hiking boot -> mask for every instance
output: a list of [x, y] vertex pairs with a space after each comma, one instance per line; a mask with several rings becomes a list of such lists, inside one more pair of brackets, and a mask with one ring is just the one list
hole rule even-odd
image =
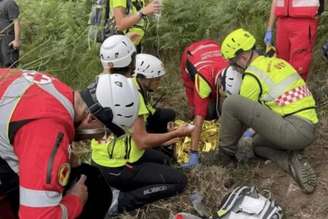
[[221, 147], [217, 153], [217, 157], [218, 163], [219, 165], [226, 168], [235, 167], [236, 165], [237, 160], [236, 160], [235, 156], [230, 153], [230, 151], [227, 151]]
[[303, 155], [298, 152], [291, 152], [288, 157], [288, 159], [289, 173], [300, 187], [305, 193], [310, 193], [314, 192], [318, 182], [316, 175], [309, 162]]
[[238, 142], [238, 149], [235, 156], [239, 162], [246, 162], [255, 157], [254, 153], [253, 144], [253, 139], [248, 137], [241, 137], [239, 141]]

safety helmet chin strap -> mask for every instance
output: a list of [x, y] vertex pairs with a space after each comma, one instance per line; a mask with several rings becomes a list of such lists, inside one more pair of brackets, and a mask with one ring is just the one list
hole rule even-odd
[[82, 98], [85, 102], [88, 107], [90, 113], [96, 117], [99, 120], [113, 133], [118, 137], [124, 134], [125, 132], [124, 130], [112, 122], [113, 118], [113, 113], [110, 107], [102, 107], [97, 100], [95, 95], [96, 87], [97, 83], [96, 83], [84, 90], [80, 91], [80, 94]]
[[247, 61], [246, 66], [244, 67], [240, 66], [242, 65], [237, 64], [236, 60], [237, 60], [240, 55], [240, 54], [235, 57], [230, 63], [230, 65], [231, 65], [238, 68], [242, 69], [244, 71], [247, 69], [251, 62], [253, 58], [254, 54], [254, 49], [253, 49], [249, 52], [251, 52], [251, 54]]
[[109, 128], [108, 130], [105, 126], [104, 128], [86, 129], [77, 129], [75, 135], [75, 141], [79, 141], [88, 139], [93, 138], [99, 138], [107, 135], [107, 133], [110, 133]]

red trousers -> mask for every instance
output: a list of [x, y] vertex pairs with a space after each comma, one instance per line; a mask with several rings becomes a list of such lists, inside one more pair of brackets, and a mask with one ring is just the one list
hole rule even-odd
[[313, 52], [312, 50], [316, 41], [318, 21], [313, 18], [300, 18], [282, 17], [278, 17], [276, 25], [276, 44], [277, 54], [279, 58], [282, 58], [291, 64], [298, 72], [304, 80], [306, 80], [312, 59]]

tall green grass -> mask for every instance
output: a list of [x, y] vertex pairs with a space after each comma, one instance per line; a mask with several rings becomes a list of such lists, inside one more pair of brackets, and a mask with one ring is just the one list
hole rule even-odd
[[87, 39], [88, 18], [90, 7], [90, 1], [84, 0], [78, 0], [74, 1], [66, 0], [40, 0], [36, 1], [20, 0], [18, 1], [21, 11], [21, 17], [23, 34], [22, 39], [23, 46], [20, 61], [20, 68], [33, 69], [43, 71], [48, 71], [56, 75], [66, 82], [75, 87], [80, 87], [86, 85], [94, 76], [100, 72], [101, 68], [98, 56], [99, 47], [95, 44], [89, 45]]
[[[21, 16], [23, 31], [23, 45], [20, 63], [21, 68], [49, 71], [53, 73], [69, 84], [78, 88], [84, 86], [98, 74], [101, 70], [98, 54], [100, 45], [94, 44], [89, 45], [87, 38], [88, 18], [91, 7], [91, 0], [40, 0], [36, 1], [24, 0], [18, 0], [21, 10]], [[168, 68], [169, 76], [164, 80], [163, 87], [183, 98], [183, 90], [179, 85], [179, 77], [178, 66], [181, 53], [184, 47], [191, 42], [204, 38], [211, 38], [221, 42], [225, 35], [238, 27], [246, 28], [256, 36], [258, 43], [258, 47], [263, 49], [263, 38], [269, 13], [271, 0], [162, 0], [164, 6], [161, 17], [158, 23], [153, 19], [145, 38], [145, 47], [147, 52], [157, 54], [156, 50], [159, 49], [161, 57]], [[328, 65], [321, 57], [320, 47], [328, 38], [328, 12], [325, 12], [321, 17], [317, 43], [310, 79], [310, 83], [320, 104], [325, 102], [328, 98], [327, 80], [328, 76], [327, 69]]]

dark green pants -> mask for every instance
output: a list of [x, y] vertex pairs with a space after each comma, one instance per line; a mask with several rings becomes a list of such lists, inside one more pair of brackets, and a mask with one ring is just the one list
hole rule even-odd
[[314, 140], [314, 126], [311, 122], [296, 116], [291, 116], [283, 117], [274, 112], [267, 107], [259, 103], [237, 95], [234, 95], [229, 97], [224, 101], [222, 111], [221, 119], [220, 141], [221, 141], [220, 148], [235, 153], [237, 149], [237, 144], [245, 128], [252, 128], [257, 132], [253, 139], [254, 152], [259, 156], [275, 161], [279, 160], [280, 157], [288, 151], [301, 150], [312, 143]]

